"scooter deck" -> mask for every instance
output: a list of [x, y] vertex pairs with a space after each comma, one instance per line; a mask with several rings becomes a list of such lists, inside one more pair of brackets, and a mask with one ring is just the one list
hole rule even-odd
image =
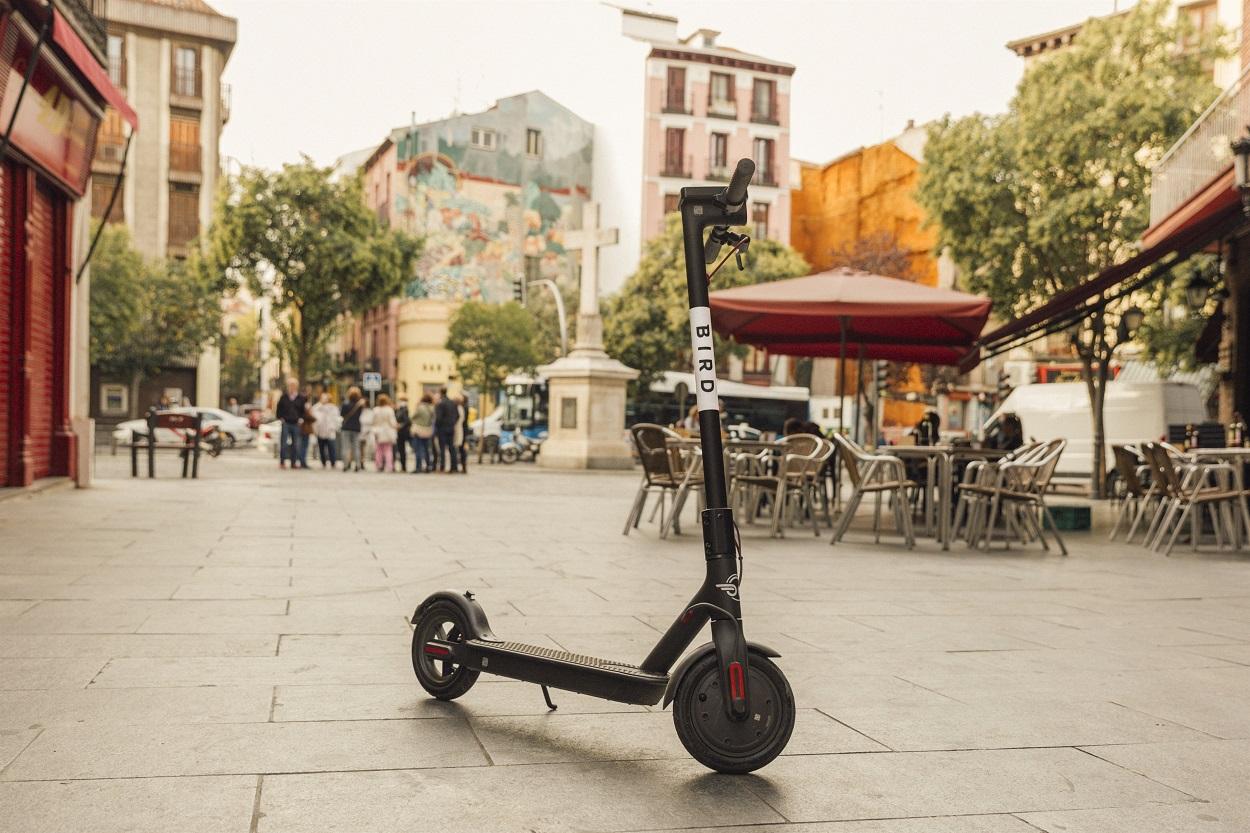
[[646, 705], [652, 705], [661, 701], [669, 681], [668, 675], [649, 672], [631, 664], [516, 642], [469, 639], [464, 644], [466, 650], [465, 665], [489, 673], [621, 702]]

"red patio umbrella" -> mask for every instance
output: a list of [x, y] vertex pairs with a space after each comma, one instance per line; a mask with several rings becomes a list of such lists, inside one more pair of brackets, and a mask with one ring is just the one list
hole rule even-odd
[[988, 299], [952, 290], [931, 287], [909, 281], [843, 268], [838, 269], [798, 278], [715, 291], [709, 294], [713, 327], [721, 335], [733, 337], [737, 342], [792, 356], [846, 358], [848, 347], [860, 358], [956, 366], [984, 327], [991, 306]]

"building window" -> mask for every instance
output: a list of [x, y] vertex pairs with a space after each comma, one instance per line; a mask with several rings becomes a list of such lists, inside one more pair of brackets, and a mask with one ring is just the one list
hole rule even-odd
[[474, 148], [491, 151], [496, 149], [497, 135], [494, 129], [474, 127], [471, 131], [471, 144]]
[[667, 215], [679, 211], [680, 196], [677, 194], [664, 194], [664, 214]]
[[200, 77], [198, 55], [198, 51], [195, 47], [175, 46], [173, 50], [172, 91], [175, 95], [200, 98]]
[[170, 113], [170, 169], [174, 171], [199, 173], [201, 169], [200, 122], [198, 117], [193, 115]]
[[127, 386], [123, 384], [101, 384], [99, 392], [99, 409], [102, 416], [124, 416], [129, 413], [128, 392]]
[[768, 239], [769, 204], [756, 202], [752, 207], [751, 218], [753, 230], [753, 237], [758, 240]]
[[724, 179], [729, 177], [728, 154], [728, 134], [722, 133], [712, 133], [710, 137], [709, 160], [709, 179]]
[[542, 156], [542, 135], [540, 130], [532, 128], [527, 128], [526, 133], [526, 151], [527, 155], [538, 158]]
[[686, 70], [682, 67], [667, 67], [666, 97], [664, 111], [672, 113], [690, 113], [686, 105], [686, 92], [685, 88]]
[[666, 128], [665, 145], [662, 174], [666, 176], [688, 177], [689, 173], [685, 163], [684, 140], [685, 130], [681, 128]]
[[774, 147], [775, 143], [773, 139], [756, 138], [753, 142], [753, 160], [756, 166], [756, 172], [753, 182], [758, 185], [777, 186], [777, 181], [774, 160]]
[[105, 109], [105, 114], [97, 134], [95, 157], [98, 161], [121, 164], [125, 143], [125, 135], [123, 125], [123, 120], [117, 111], [110, 107]]
[[775, 91], [775, 82], [756, 78], [753, 83], [752, 108], [752, 121], [773, 124], [778, 123], [776, 110]]
[[723, 73], [711, 72], [710, 77], [708, 111], [710, 115], [724, 116], [736, 118], [736, 111], [733, 76]]
[[[102, 219], [120, 179], [118, 176], [93, 172], [91, 188], [91, 213], [93, 218]], [[111, 210], [106, 218], [106, 222], [113, 223], [119, 223], [124, 222], [123, 194], [119, 192]]]
[[196, 184], [170, 183], [168, 214], [168, 247], [173, 248], [182, 248], [197, 237], [199, 232], [199, 189]]
[[1186, 49], [1193, 49], [1197, 47], [1202, 37], [1217, 25], [1217, 0], [1207, 0], [1207, 2], [1196, 2], [1183, 7], [1183, 12], [1189, 24], [1190, 31], [1186, 32], [1182, 45]]
[[109, 34], [107, 40], [107, 66], [109, 79], [117, 86], [122, 88], [126, 87], [126, 67], [124, 49], [124, 35]]

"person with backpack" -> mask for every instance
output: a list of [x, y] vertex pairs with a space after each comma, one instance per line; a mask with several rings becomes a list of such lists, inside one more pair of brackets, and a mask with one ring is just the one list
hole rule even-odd
[[351, 471], [354, 465], [356, 471], [363, 470], [360, 447], [361, 429], [361, 416], [366, 403], [359, 388], [354, 386], [349, 389], [347, 402], [342, 405], [341, 412], [342, 421], [340, 434], [342, 446], [343, 471]]
[[431, 446], [434, 430], [434, 410], [433, 399], [429, 393], [424, 393], [413, 410], [411, 418], [410, 440], [414, 459], [414, 473], [421, 473], [434, 470]]

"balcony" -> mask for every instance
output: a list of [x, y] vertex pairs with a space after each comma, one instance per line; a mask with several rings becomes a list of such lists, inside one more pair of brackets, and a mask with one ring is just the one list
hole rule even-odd
[[779, 120], [778, 115], [775, 109], [771, 109], [767, 111], [757, 111], [753, 110], [751, 116], [751, 122], [759, 124], [763, 124], [776, 126], [779, 125]]
[[97, 142], [95, 157], [96, 161], [117, 165], [121, 164], [124, 151], [125, 142], [124, 138], [114, 135], [105, 135], [101, 134]]
[[693, 162], [692, 155], [681, 155], [665, 153], [661, 159], [661, 176], [666, 177], [689, 179], [693, 178], [692, 174], [693, 168]]
[[752, 180], [752, 185], [767, 187], [778, 187], [778, 183], [776, 171], [770, 167], [760, 166], [757, 164], [757, 168]]
[[731, 179], [734, 169], [726, 163], [719, 164], [713, 163], [709, 165], [706, 180], [717, 182], [727, 182]]
[[232, 89], [230, 84], [226, 83], [220, 83], [220, 120], [223, 125], [229, 121], [232, 103]]
[[672, 114], [691, 115], [693, 111], [691, 104], [687, 100], [684, 91], [669, 91], [667, 95], [663, 106], [661, 109], [664, 114]]
[[201, 72], [199, 67], [175, 66], [171, 78], [171, 94], [182, 98], [197, 99], [201, 98]]
[[107, 52], [107, 34], [103, 21], [106, 17], [106, 0], [56, 0], [56, 5], [66, 16], [74, 28], [93, 49], [98, 59], [103, 63]]
[[1221, 94], [1164, 155], [1152, 170], [1150, 214], [1150, 226], [1158, 224], [1232, 165], [1231, 141], [1244, 134], [1245, 127], [1250, 121], [1250, 67], [1230, 87]]
[[707, 113], [708, 117], [735, 120], [738, 118], [737, 105], [735, 101], [731, 100], [714, 100], [710, 99], [707, 108]]

